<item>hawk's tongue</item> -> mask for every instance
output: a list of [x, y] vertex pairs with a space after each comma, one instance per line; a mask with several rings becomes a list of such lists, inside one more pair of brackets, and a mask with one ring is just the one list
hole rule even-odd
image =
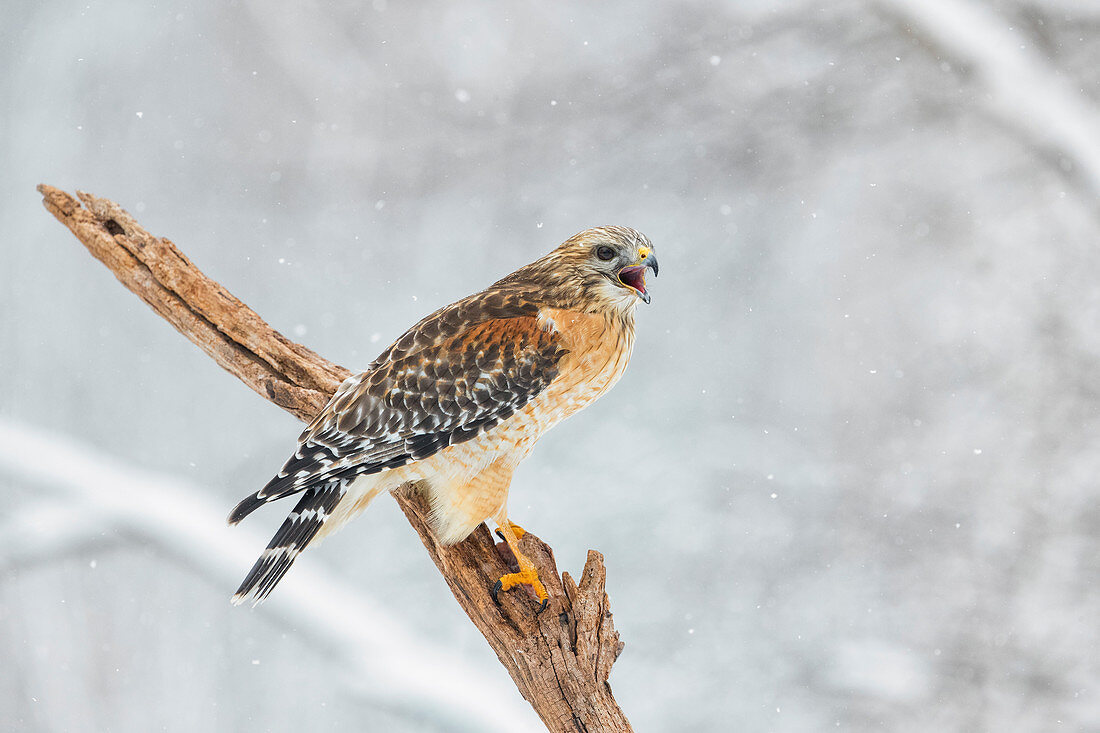
[[645, 281], [645, 266], [630, 266], [622, 269], [619, 274], [620, 280], [625, 284], [637, 290], [642, 294], [646, 294]]

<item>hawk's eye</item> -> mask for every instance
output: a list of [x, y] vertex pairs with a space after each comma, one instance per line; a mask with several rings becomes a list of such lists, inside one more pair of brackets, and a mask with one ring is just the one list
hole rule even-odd
[[615, 255], [615, 253], [613, 249], [607, 246], [600, 246], [596, 251], [597, 256], [600, 260], [607, 261], [613, 259]]

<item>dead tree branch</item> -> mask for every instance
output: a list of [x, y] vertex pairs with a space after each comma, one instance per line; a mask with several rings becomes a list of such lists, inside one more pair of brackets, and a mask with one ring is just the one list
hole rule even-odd
[[[559, 575], [551, 548], [529, 532], [521, 540], [523, 552], [535, 563], [551, 597], [548, 610], [536, 618], [534, 602], [516, 593], [501, 594], [501, 606], [494, 605], [488, 591], [500, 576], [511, 571], [484, 524], [461, 544], [445, 548], [434, 539], [427, 522], [427, 505], [417, 492], [408, 489], [395, 497], [461, 606], [492, 647], [524, 698], [530, 703], [550, 731], [631, 731], [607, 681], [611, 667], [623, 647], [615, 630], [605, 589], [605, 570], [601, 554], [590, 550], [579, 584], [566, 573]], [[263, 397], [305, 421], [311, 420], [350, 372], [284, 337], [214, 280], [207, 278], [169, 240], [151, 235], [115, 202], [79, 192], [80, 201], [54, 187], [39, 185], [45, 206], [128, 288], [223, 367]]]

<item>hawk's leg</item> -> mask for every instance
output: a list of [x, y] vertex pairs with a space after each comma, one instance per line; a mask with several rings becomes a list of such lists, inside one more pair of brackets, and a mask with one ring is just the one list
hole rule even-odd
[[507, 574], [500, 578], [491, 591], [492, 597], [496, 602], [498, 594], [501, 590], [508, 591], [516, 586], [525, 584], [531, 586], [540, 602], [539, 614], [545, 609], [548, 603], [548, 593], [539, 578], [534, 564], [524, 555], [519, 551], [518, 540], [526, 533], [523, 529], [505, 518], [496, 533], [502, 537], [513, 553], [520, 568], [519, 572]]
[[[526, 530], [517, 524], [508, 520], [506, 520], [513, 532], [517, 540], [521, 539], [526, 534]], [[501, 540], [507, 542], [507, 540], [501, 528], [498, 528], [495, 532]]]

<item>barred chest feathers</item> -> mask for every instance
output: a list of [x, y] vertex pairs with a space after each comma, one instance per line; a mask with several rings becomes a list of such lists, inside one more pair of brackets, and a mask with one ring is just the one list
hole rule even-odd
[[627, 367], [634, 345], [634, 315], [632, 307], [628, 312], [586, 313], [549, 308], [544, 308], [539, 313], [538, 320], [541, 327], [559, 333], [564, 347], [570, 352], [560, 361], [558, 377], [530, 404], [532, 414], [538, 416], [540, 433], [590, 404], [611, 389], [620, 378]]

